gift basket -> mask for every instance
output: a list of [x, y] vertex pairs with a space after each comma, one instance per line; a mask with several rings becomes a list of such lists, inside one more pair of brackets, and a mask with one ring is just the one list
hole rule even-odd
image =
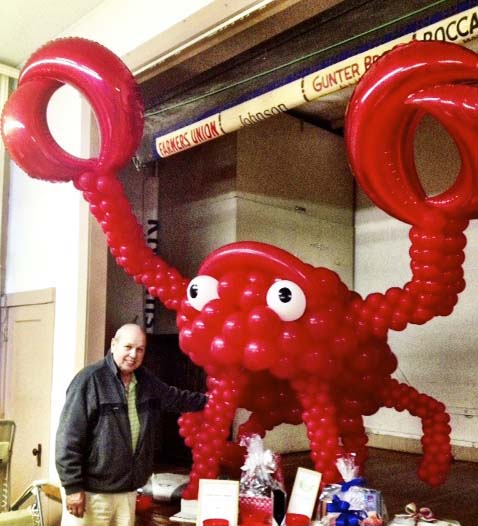
[[388, 519], [385, 505], [380, 491], [366, 487], [363, 479], [358, 476], [358, 468], [355, 462], [355, 455], [352, 453], [338, 458], [336, 464], [338, 470], [344, 481], [343, 483], [331, 484], [325, 486], [320, 496], [319, 515], [321, 526], [382, 526], [386, 524]]
[[255, 434], [246, 437], [241, 440], [241, 445], [246, 446], [247, 452], [241, 472], [239, 495], [239, 505], [240, 523], [244, 526], [268, 526], [281, 524], [285, 514], [285, 498], [284, 483], [280, 463], [280, 457], [264, 447], [262, 439], [259, 435]]

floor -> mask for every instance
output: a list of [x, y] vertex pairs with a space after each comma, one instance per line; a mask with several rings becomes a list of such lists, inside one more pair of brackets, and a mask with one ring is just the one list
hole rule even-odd
[[[478, 526], [478, 463], [454, 461], [447, 482], [439, 488], [431, 488], [417, 479], [416, 472], [420, 456], [413, 454], [370, 448], [370, 455], [366, 469], [366, 486], [382, 491], [390, 517], [397, 513], [404, 513], [405, 504], [413, 502], [420, 507], [430, 507], [438, 519], [453, 519], [460, 522], [462, 526]], [[312, 468], [312, 463], [307, 453], [295, 453], [282, 456], [282, 462], [286, 489], [290, 492], [298, 466]], [[166, 505], [157, 506], [152, 511], [138, 515], [137, 526], [151, 526], [161, 524], [168, 524], [167, 517], [175, 513], [179, 506], [179, 502]]]

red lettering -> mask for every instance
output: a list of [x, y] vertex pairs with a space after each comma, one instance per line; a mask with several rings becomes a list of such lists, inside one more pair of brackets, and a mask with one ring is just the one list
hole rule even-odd
[[218, 131], [216, 126], [216, 122], [214, 121], [210, 123], [210, 127], [211, 137], [217, 137], [220, 135]]
[[187, 136], [187, 133], [183, 133], [167, 139], [162, 140], [157, 142], [157, 148], [161, 156], [164, 157], [171, 155], [189, 147], [190, 146], [190, 142]]
[[[344, 72], [345, 79], [349, 81], [354, 79], [355, 76], [359, 76], [359, 67], [357, 63], [353, 63], [353, 64], [347, 66], [342, 70], [340, 70]], [[342, 77], [341, 80], [342, 82]]]
[[316, 92], [320, 92], [324, 89], [331, 88], [339, 84], [343, 84], [352, 81], [356, 77], [360, 77], [360, 69], [358, 63], [353, 63], [342, 68], [340, 68], [331, 73], [328, 73], [324, 75], [318, 75], [313, 79], [312, 84], [313, 87]]
[[369, 55], [371, 56], [366, 56], [364, 59], [364, 65], [365, 71], [369, 69], [375, 61], [377, 61], [380, 56], [381, 55]]
[[216, 126], [216, 124], [214, 121], [207, 123], [191, 130], [191, 139], [195, 144], [199, 144], [206, 141], [216, 137], [220, 136]]

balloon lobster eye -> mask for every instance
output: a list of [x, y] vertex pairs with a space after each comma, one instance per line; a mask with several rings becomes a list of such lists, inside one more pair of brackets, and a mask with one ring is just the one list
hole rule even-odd
[[219, 299], [218, 290], [218, 281], [213, 277], [205, 275], [200, 275], [191, 280], [187, 290], [188, 301], [193, 308], [199, 311], [209, 302], [214, 299]]
[[304, 293], [300, 287], [292, 281], [284, 280], [279, 280], [270, 287], [267, 293], [266, 300], [268, 307], [272, 309], [283, 321], [293, 321], [298, 319], [304, 314], [306, 307], [306, 298]]

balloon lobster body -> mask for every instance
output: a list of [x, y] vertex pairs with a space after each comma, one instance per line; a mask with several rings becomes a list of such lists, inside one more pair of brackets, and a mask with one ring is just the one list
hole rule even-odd
[[[450, 315], [465, 284], [462, 266], [466, 241], [463, 232], [470, 219], [478, 217], [478, 56], [456, 45], [434, 42], [415, 42], [396, 48], [380, 59], [361, 79], [350, 102], [346, 122], [346, 139], [351, 167], [359, 183], [377, 205], [390, 214], [410, 224], [412, 278], [406, 285], [363, 297], [350, 290], [331, 269], [313, 267], [277, 247], [255, 242], [240, 242], [221, 247], [206, 258], [194, 279], [188, 280], [149, 249], [115, 173], [132, 157], [142, 134], [142, 106], [134, 79], [119, 59], [100, 45], [75, 38], [50, 42], [31, 57], [20, 76], [18, 88], [7, 103], [2, 116], [3, 140], [13, 159], [32, 177], [55, 181], [72, 181], [84, 196], [105, 233], [110, 250], [119, 265], [168, 308], [176, 311], [181, 350], [207, 372], [208, 401], [203, 412], [182, 414], [179, 430], [194, 454], [190, 480], [183, 497], [196, 498], [199, 478], [215, 478], [223, 465], [237, 465], [243, 450], [228, 437], [237, 407], [250, 409], [250, 418], [238, 429], [238, 438], [250, 432], [262, 435], [280, 423], [305, 423], [315, 469], [322, 472], [324, 483], [339, 480], [334, 461], [339, 453], [355, 452], [362, 467], [367, 457], [367, 439], [362, 418], [384, 407], [406, 410], [423, 421], [423, 458], [417, 474], [431, 485], [443, 484], [452, 459], [449, 418], [442, 403], [391, 377], [398, 363], [387, 342], [388, 331], [405, 329], [409, 323], [422, 324], [436, 316]], [[79, 159], [64, 152], [52, 139], [46, 121], [46, 105], [53, 92], [64, 83], [72, 84], [87, 97], [96, 114], [102, 138], [100, 155], [93, 159]], [[423, 114], [430, 113], [448, 130], [459, 150], [463, 166], [452, 187], [440, 195], [428, 198], [421, 186], [413, 161], [413, 137]]]

